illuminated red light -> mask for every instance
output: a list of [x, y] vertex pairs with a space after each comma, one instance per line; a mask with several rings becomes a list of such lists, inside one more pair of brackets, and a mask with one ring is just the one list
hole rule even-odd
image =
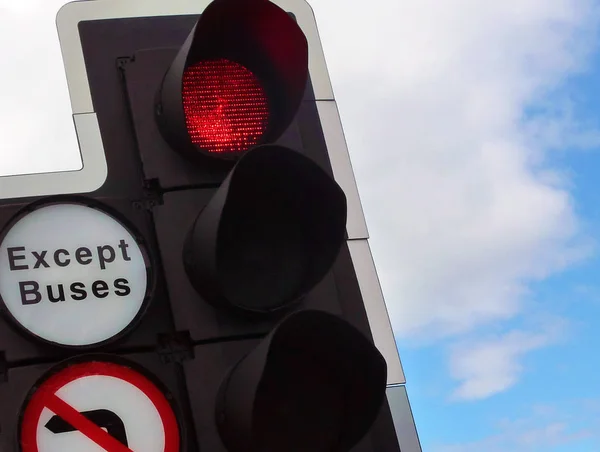
[[265, 91], [256, 76], [242, 65], [225, 59], [200, 61], [184, 71], [182, 95], [187, 129], [192, 143], [210, 152], [233, 154], [243, 152], [259, 142], [267, 128], [269, 116], [268, 100]]

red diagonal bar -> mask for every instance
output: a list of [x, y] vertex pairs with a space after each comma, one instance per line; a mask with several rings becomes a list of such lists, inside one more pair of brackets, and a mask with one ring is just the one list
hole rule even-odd
[[49, 394], [45, 401], [45, 406], [84, 435], [104, 449], [108, 452], [134, 452], [94, 423], [89, 420], [79, 412], [54, 394]]

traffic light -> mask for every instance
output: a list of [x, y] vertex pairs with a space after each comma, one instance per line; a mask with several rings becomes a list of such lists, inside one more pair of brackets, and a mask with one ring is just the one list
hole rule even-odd
[[0, 206], [0, 294], [4, 316], [0, 328], [0, 450], [40, 451], [85, 450], [94, 444], [107, 451], [316, 452], [346, 451], [383, 452], [399, 450], [385, 398], [387, 363], [374, 344], [346, 242], [347, 202], [343, 189], [334, 181], [309, 75], [309, 45], [293, 14], [268, 0], [215, 0], [196, 14], [134, 15], [118, 18], [101, 17], [102, 7], [115, 8], [109, 0], [67, 4], [58, 16], [71, 19], [84, 11], [83, 18], [76, 21], [91, 98], [108, 170], [106, 182], [95, 192], [4, 200]]

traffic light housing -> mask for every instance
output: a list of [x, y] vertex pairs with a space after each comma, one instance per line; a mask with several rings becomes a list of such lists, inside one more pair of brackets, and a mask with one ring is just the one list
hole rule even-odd
[[[370, 427], [379, 411], [384, 394], [380, 387], [385, 385], [385, 363], [380, 355], [372, 352], [372, 346], [366, 338], [339, 318], [321, 311], [305, 310], [289, 317], [282, 322], [249, 354], [231, 369], [222, 383], [217, 401], [216, 417], [219, 430], [227, 448], [233, 452], [251, 451], [311, 451], [350, 450], [362, 437]], [[331, 365], [330, 359], [335, 359], [337, 364]]]
[[287, 309], [317, 284], [330, 269], [344, 240], [344, 231], [346, 220], [346, 200], [339, 186], [313, 162], [295, 151], [276, 145], [264, 145], [250, 151], [240, 159], [194, 222], [185, 242], [183, 259], [189, 280], [205, 300], [217, 307], [228, 307], [247, 313], [268, 314]]
[[[178, 416], [181, 450], [250, 451], [398, 451], [385, 399], [386, 363], [373, 344], [345, 239], [347, 212], [346, 197], [332, 175], [308, 76], [308, 48], [305, 36], [292, 15], [268, 0], [215, 0], [199, 15], [80, 21], [78, 26], [91, 93], [109, 171], [105, 184], [93, 193], [37, 199], [6, 200], [0, 208], [5, 235], [18, 215], [25, 215], [40, 203], [99, 203], [115, 220], [127, 225], [143, 248], [152, 271], [147, 310], [124, 331], [99, 344], [74, 347], [37, 341], [7, 316], [6, 329], [0, 327], [0, 350], [5, 350], [5, 383], [0, 385], [0, 397], [12, 411], [23, 410], [32, 395], [14, 380], [39, 381], [62, 359], [84, 360], [88, 351], [128, 358], [159, 379]], [[0, 447], [13, 447], [4, 431], [21, 428], [1, 409], [0, 425], [10, 426], [0, 434]]]

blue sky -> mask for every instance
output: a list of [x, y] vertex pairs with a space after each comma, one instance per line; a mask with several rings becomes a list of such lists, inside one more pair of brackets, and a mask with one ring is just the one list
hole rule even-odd
[[[519, 305], [464, 325], [454, 319], [434, 320], [438, 327], [451, 329], [448, 333], [437, 335], [426, 328], [431, 321], [426, 315], [420, 318], [422, 326], [414, 328], [399, 320], [411, 302], [401, 300], [404, 290], [392, 287], [396, 277], [391, 261], [378, 260], [383, 285], [391, 311], [398, 338], [398, 346], [407, 376], [409, 395], [424, 452], [504, 451], [587, 452], [600, 450], [600, 395], [598, 349], [600, 341], [597, 324], [600, 312], [600, 259], [597, 248], [600, 231], [598, 176], [600, 161], [598, 133], [600, 121], [600, 50], [595, 39], [598, 23], [586, 20], [583, 14], [572, 23], [568, 38], [554, 37], [557, 53], [566, 50], [559, 47], [568, 40], [581, 52], [576, 61], [553, 67], [551, 62], [544, 62], [548, 49], [542, 43], [531, 52], [556, 72], [547, 79], [538, 75], [542, 81], [521, 99], [513, 100], [510, 106], [515, 113], [509, 124], [518, 129], [528, 129], [533, 124], [538, 132], [520, 135], [519, 142], [532, 143], [536, 156], [520, 168], [540, 190], [549, 190], [564, 203], [556, 212], [532, 212], [523, 224], [541, 225], [539, 235], [549, 234], [540, 242], [524, 228], [517, 228], [506, 244], [519, 252], [509, 257], [505, 265], [513, 265], [518, 269], [501, 280], [502, 284], [516, 284], [519, 290], [508, 293], [501, 303]], [[539, 2], [527, 2], [530, 7], [540, 7], [539, 16], [531, 15], [528, 19], [539, 28], [539, 37], [546, 35], [561, 17], [543, 17], [548, 13]], [[374, 213], [370, 223], [376, 258], [383, 256], [384, 239], [376, 238], [375, 229], [393, 244], [395, 235], [378, 224]], [[429, 302], [432, 310], [443, 307], [444, 293], [438, 288], [433, 293], [416, 289], [409, 293], [427, 302], [430, 297], [440, 297]], [[589, 20], [597, 5], [590, 2], [572, 2], [564, 5], [566, 9], [585, 11]], [[474, 144], [467, 162], [495, 137], [483, 131], [483, 139]], [[515, 47], [508, 47], [505, 59], [513, 62], [523, 57]], [[493, 279], [478, 294], [485, 305], [486, 290], [502, 289]], [[514, 74], [525, 79], [532, 75], [526, 63]], [[544, 230], [548, 222], [570, 224], [564, 229]], [[446, 264], [462, 264], [460, 257], [451, 253]], [[425, 216], [430, 205], [412, 210], [413, 214]], [[452, 282], [443, 277], [443, 267], [436, 277], [448, 284], [452, 296]], [[430, 219], [417, 217], [414, 227], [427, 225]], [[482, 206], [471, 206], [469, 210], [476, 219]], [[419, 247], [409, 247], [407, 251], [419, 259]], [[477, 245], [485, 247], [495, 237], [491, 235]], [[491, 41], [489, 52], [494, 52], [502, 44]], [[530, 261], [531, 267], [518, 268], [520, 260]], [[505, 26], [519, 32], [518, 25], [509, 21]], [[461, 204], [460, 193], [447, 202]], [[478, 309], [468, 308], [462, 314], [468, 316]], [[548, 181], [538, 175], [545, 172], [551, 173]], [[495, 253], [490, 245], [492, 256], [503, 259], [502, 253]], [[487, 258], [484, 253], [479, 257], [484, 266]], [[526, 148], [519, 151], [524, 156], [531, 151]], [[508, 203], [507, 215], [514, 214], [518, 207], [512, 212]], [[370, 183], [365, 176], [364, 183], [369, 191]], [[396, 263], [398, 269], [411, 263]], [[488, 269], [493, 273], [495, 269], [493, 262]], [[457, 103], [466, 101], [458, 95]], [[436, 258], [433, 252], [426, 260]], [[463, 269], [476, 269], [468, 264]]]
[[[475, 400], [456, 400], [449, 397], [457, 383], [448, 373], [439, 371], [444, 367], [444, 342], [426, 347], [409, 347], [399, 340], [398, 347], [405, 367], [413, 411], [424, 450], [438, 452], [483, 451], [504, 451], [587, 452], [600, 450], [600, 364], [598, 353], [600, 338], [598, 323], [600, 316], [600, 256], [596, 248], [586, 258], [544, 279], [528, 284], [528, 311], [496, 327], [503, 331], [518, 328], [524, 323], [534, 322], [537, 316], [551, 316], [562, 323], [560, 333], [545, 345], [536, 345], [520, 359], [517, 380], [503, 391]], [[573, 205], [587, 237], [596, 244], [600, 238], [600, 196], [598, 172], [600, 165], [600, 146], [591, 146], [588, 150], [566, 145], [547, 155], [545, 165], [563, 173], [567, 179]], [[549, 93], [545, 100], [570, 98], [576, 122], [589, 124], [595, 131], [600, 123], [600, 49], [595, 47], [586, 60], [585, 72], [565, 79], [554, 93]], [[531, 115], [543, 115], [547, 113], [543, 108]]]
[[[599, 332], [596, 324], [600, 311], [600, 192], [597, 181], [600, 163], [600, 3], [596, 0], [383, 0], [365, 1], [311, 0], [371, 236], [370, 241], [407, 378], [407, 386], [424, 452], [600, 452]], [[4, 57], [20, 65], [33, 60], [32, 70], [7, 72], [0, 87], [2, 131], [15, 137], [3, 139], [16, 160], [5, 160], [3, 171], [35, 164], [35, 169], [76, 166], [64, 77], [53, 18], [63, 0], [0, 0], [0, 44]], [[59, 151], [50, 157], [32, 143], [46, 142], [49, 136]], [[37, 122], [36, 134], [31, 133], [31, 121]], [[41, 65], [46, 78], [38, 78]]]
[[[600, 450], [600, 397], [597, 318], [600, 313], [600, 221], [598, 175], [600, 164], [600, 2], [584, 0], [430, 1], [380, 1], [370, 9], [354, 1], [338, 16], [326, 0], [315, 0], [314, 7], [370, 231], [372, 248], [407, 378], [407, 389], [424, 452], [590, 452]], [[341, 17], [349, 24], [360, 24], [364, 33], [344, 33]]]

